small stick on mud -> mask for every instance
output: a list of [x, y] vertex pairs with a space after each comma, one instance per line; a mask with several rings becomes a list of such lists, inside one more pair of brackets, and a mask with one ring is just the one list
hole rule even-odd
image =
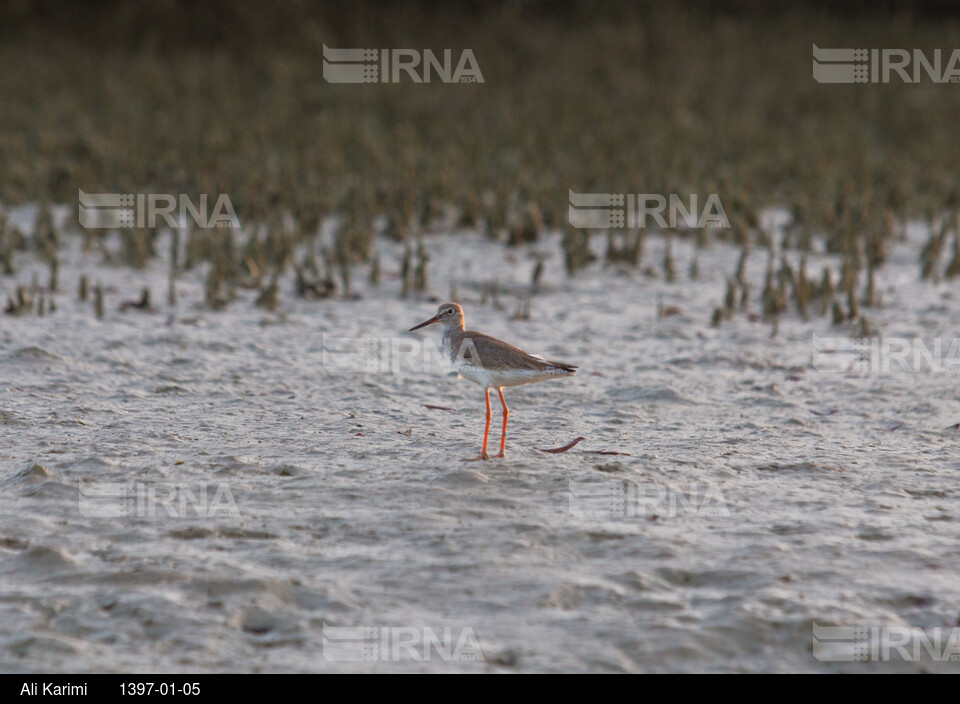
[[557, 448], [549, 449], [535, 448], [542, 452], [546, 453], [555, 454], [563, 453], [568, 451], [586, 438], [581, 436], [582, 437], [578, 437], [568, 444], [564, 446]]

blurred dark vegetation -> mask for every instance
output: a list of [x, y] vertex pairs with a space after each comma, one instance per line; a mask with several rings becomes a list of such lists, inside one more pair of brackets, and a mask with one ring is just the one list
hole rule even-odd
[[957, 4], [952, 0], [818, 0], [795, 3], [773, 0], [694, 0], [666, 3], [649, 0], [609, 0], [601, 4], [586, 0], [463, 0], [441, 4], [433, 0], [407, 0], [403, 2], [369, 0], [322, 2], [307, 0], [282, 0], [268, 4], [261, 0], [103, 0], [85, 3], [73, 0], [8, 0], [0, 6], [0, 38], [60, 37], [99, 48], [160, 51], [199, 43], [207, 48], [229, 47], [242, 55], [261, 49], [313, 52], [317, 49], [315, 40], [326, 31], [346, 40], [365, 41], [395, 38], [397, 28], [422, 29], [424, 24], [451, 19], [459, 24], [506, 12], [523, 21], [588, 21], [600, 15], [643, 18], [669, 9], [666, 5], [707, 16], [771, 17], [790, 9], [808, 14], [830, 14], [845, 18], [897, 16], [934, 20], [957, 15]]
[[[948, 57], [960, 26], [951, 2], [814, 2], [803, 6], [735, 0], [700, 3], [470, 2], [449, 6], [427, 3], [183, 0], [83, 3], [60, 0], [13, 0], [0, 6], [0, 202], [74, 201], [78, 187], [90, 192], [228, 193], [240, 217], [266, 221], [275, 211], [289, 211], [309, 225], [331, 211], [344, 214], [351, 228], [367, 230], [374, 215], [387, 212], [402, 230], [455, 206], [467, 224], [484, 219], [494, 230], [534, 214], [532, 227], [564, 225], [568, 191], [719, 193], [728, 211], [748, 218], [773, 202], [790, 205], [813, 226], [829, 227], [838, 199], [857, 199], [857, 207], [923, 214], [953, 207], [960, 199], [958, 179], [960, 87], [924, 81], [917, 85], [819, 85], [811, 78], [811, 46], [941, 48]], [[331, 85], [322, 80], [322, 44], [327, 46], [473, 50], [486, 82], [480, 85], [411, 84]]]

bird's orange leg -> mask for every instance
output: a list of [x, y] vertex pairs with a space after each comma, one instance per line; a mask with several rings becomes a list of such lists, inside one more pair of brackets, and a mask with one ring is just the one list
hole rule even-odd
[[500, 452], [494, 457], [504, 457], [505, 453], [505, 440], [509, 410], [507, 406], [502, 392], [502, 388], [497, 388], [502, 406], [503, 420], [500, 444]]
[[486, 413], [486, 419], [482, 450], [479, 459], [488, 460], [489, 456], [487, 452], [487, 446], [492, 412], [490, 400], [490, 388], [485, 389]]

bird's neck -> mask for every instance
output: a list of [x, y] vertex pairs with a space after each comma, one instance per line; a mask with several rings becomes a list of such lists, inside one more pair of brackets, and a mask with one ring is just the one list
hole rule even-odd
[[442, 334], [442, 345], [452, 354], [453, 348], [459, 337], [464, 331], [464, 326], [462, 322], [456, 322], [444, 326]]

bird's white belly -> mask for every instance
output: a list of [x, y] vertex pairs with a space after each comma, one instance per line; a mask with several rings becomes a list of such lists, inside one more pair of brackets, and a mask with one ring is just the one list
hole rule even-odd
[[456, 371], [465, 378], [486, 388], [508, 387], [533, 383], [543, 380], [547, 376], [534, 370], [497, 370], [479, 367], [474, 365], [459, 364], [455, 366]]

